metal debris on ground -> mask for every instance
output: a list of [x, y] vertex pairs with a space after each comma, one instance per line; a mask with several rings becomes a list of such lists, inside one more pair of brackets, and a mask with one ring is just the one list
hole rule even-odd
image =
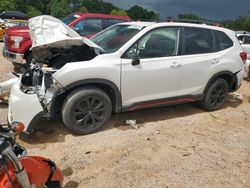
[[135, 129], [138, 129], [138, 125], [136, 124], [136, 120], [126, 120], [126, 124]]
[[233, 103], [237, 103], [239, 100], [243, 100], [243, 95], [239, 93], [233, 92], [235, 93], [230, 94], [232, 95], [228, 97], [228, 101]]
[[209, 115], [212, 120], [214, 120], [218, 118], [218, 116], [210, 113]]

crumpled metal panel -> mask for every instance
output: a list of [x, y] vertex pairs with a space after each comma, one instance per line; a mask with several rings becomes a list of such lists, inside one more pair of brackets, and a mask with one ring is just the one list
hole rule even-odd
[[100, 49], [102, 50], [103, 49], [88, 39], [79, 35], [79, 34], [58, 19], [51, 16], [45, 15], [41, 15], [43, 16], [38, 16], [30, 19], [29, 21], [30, 35], [32, 42], [32, 48], [37, 48], [58, 47], [64, 47], [70, 45], [81, 45], [86, 44], [91, 47]]

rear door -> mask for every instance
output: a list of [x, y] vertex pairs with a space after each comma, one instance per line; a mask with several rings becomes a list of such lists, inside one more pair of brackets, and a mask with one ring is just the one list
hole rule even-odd
[[232, 50], [233, 42], [224, 32], [220, 31], [212, 30], [201, 28], [188, 27], [184, 27], [182, 36], [183, 40], [182, 47], [182, 56], [180, 57], [181, 71], [181, 79], [177, 96], [181, 96], [188, 95], [194, 96], [202, 94], [210, 78], [219, 71], [224, 71], [225, 67], [224, 66], [228, 67], [228, 62], [232, 62], [231, 56]]
[[218, 63], [219, 59], [215, 58], [218, 56], [214, 52], [214, 47], [212, 34], [210, 30], [201, 28], [189, 27], [184, 27], [182, 35], [183, 40], [182, 47], [182, 55], [179, 61], [181, 65], [181, 79], [178, 91], [177, 96], [196, 95], [201, 93], [202, 88], [204, 88], [205, 81], [209, 72], [210, 68], [214, 63]]

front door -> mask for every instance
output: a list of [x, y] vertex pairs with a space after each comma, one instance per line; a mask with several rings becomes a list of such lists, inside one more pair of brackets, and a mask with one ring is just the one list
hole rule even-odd
[[154, 106], [154, 104], [161, 104], [162, 99], [162, 104], [167, 103], [166, 99], [173, 100], [175, 99], [180, 79], [180, 66], [178, 56], [177, 57], [179, 46], [179, 37], [180, 29], [177, 27], [160, 27], [162, 28], [155, 29], [147, 33], [128, 49], [126, 53], [122, 57], [121, 80], [121, 87], [123, 107], [131, 107], [131, 110], [142, 105], [147, 106]]

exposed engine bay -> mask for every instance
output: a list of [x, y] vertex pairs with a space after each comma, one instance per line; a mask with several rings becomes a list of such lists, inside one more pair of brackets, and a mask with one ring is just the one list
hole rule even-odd
[[55, 48], [33, 49], [32, 53], [33, 57], [32, 63], [30, 67], [27, 72], [22, 75], [20, 89], [26, 94], [37, 94], [38, 97], [41, 104], [45, 110], [48, 110], [47, 107], [53, 99], [55, 97], [63, 92], [63, 89], [56, 84], [60, 84], [55, 80], [54, 80], [52, 75], [58, 70], [68, 63], [78, 62], [80, 61], [82, 62], [90, 60], [97, 56], [98, 52], [97, 50], [84, 44], [80, 46], [73, 45], [69, 46], [65, 46], [62, 48]]
[[97, 55], [97, 51], [93, 48], [86, 45], [76, 46], [77, 45], [74, 45], [70, 46], [66, 46], [63, 48], [46, 48], [41, 50], [39, 47], [39, 49], [33, 48], [32, 53], [34, 61], [32, 61], [36, 64], [45, 65], [54, 69], [59, 69], [67, 63], [70, 62], [87, 61], [92, 59]]

